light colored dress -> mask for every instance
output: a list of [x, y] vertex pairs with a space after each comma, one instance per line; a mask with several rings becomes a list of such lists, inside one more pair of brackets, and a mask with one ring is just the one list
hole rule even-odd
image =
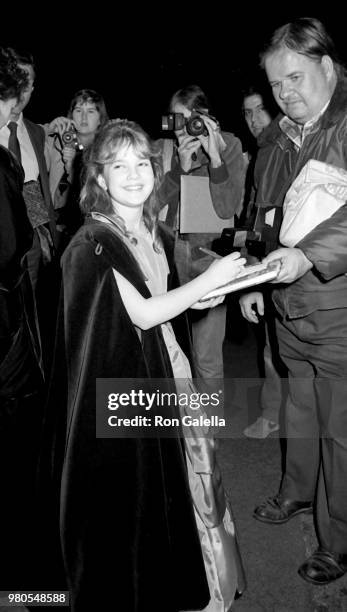
[[[236, 593], [242, 593], [245, 587], [245, 578], [237, 543], [234, 524], [229, 503], [222, 484], [221, 473], [216, 458], [215, 441], [212, 434], [204, 428], [192, 426], [184, 437], [188, 474], [195, 515], [211, 597], [210, 603], [202, 612], [229, 612]], [[144, 274], [148, 288], [153, 296], [167, 293], [167, 278], [169, 269], [164, 250], [157, 254], [153, 249], [151, 236], [143, 226], [142, 231], [132, 234], [138, 243], [125, 239], [128, 246]], [[177, 392], [186, 394], [197, 393], [193, 383], [189, 361], [177, 342], [171, 324], [168, 322], [160, 326], [170, 359], [175, 380]], [[185, 406], [180, 406], [181, 416], [188, 413]], [[202, 413], [201, 409], [196, 409], [193, 416], [198, 418]]]

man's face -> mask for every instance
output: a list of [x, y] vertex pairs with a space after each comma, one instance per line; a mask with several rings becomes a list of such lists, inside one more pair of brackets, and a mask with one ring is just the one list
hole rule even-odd
[[33, 67], [30, 65], [18, 64], [18, 66], [28, 74], [28, 86], [23, 92], [17, 104], [13, 110], [11, 116], [12, 119], [17, 119], [20, 114], [24, 109], [27, 105], [30, 100], [34, 87], [35, 75]]
[[257, 138], [264, 129], [268, 126], [271, 121], [271, 117], [264, 107], [262, 97], [258, 94], [252, 94], [244, 98], [243, 107], [243, 111], [245, 120], [252, 135]]
[[329, 100], [332, 94], [335, 82], [332, 62], [329, 56], [323, 56], [320, 61], [313, 60], [304, 55], [284, 47], [265, 58], [265, 68], [269, 82], [272, 88], [275, 99], [284, 114], [299, 124], [304, 124], [315, 117], [319, 113]]
[[11, 99], [5, 101], [0, 99], [0, 129], [5, 125], [6, 125], [9, 120], [14, 107], [15, 107], [17, 103], [17, 99], [15, 98], [9, 98]]

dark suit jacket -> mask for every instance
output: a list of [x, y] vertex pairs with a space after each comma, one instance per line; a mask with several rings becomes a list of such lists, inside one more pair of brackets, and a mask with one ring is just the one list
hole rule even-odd
[[25, 118], [23, 118], [25, 126], [28, 132], [37, 160], [39, 168], [39, 177], [43, 195], [48, 212], [50, 221], [49, 222], [52, 238], [56, 247], [57, 244], [57, 233], [52, 200], [49, 185], [49, 180], [45, 156], [44, 152], [45, 146], [45, 134], [44, 130], [41, 126], [36, 124]]
[[0, 409], [6, 400], [23, 396], [36, 391], [42, 381], [39, 365], [40, 359], [40, 350], [32, 291], [27, 270], [24, 263], [25, 256], [32, 244], [33, 231], [27, 213], [22, 193], [23, 183], [23, 172], [15, 159], [8, 150], [0, 145]]

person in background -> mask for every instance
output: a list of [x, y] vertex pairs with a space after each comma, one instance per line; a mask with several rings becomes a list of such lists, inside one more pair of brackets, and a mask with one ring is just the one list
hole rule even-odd
[[[289, 397], [286, 406], [286, 430], [287, 444], [285, 469], [278, 493], [255, 508], [254, 515], [257, 520], [271, 524], [282, 524], [300, 513], [314, 511], [319, 548], [299, 567], [299, 575], [305, 580], [316, 585], [328, 584], [347, 573], [347, 427], [346, 422], [347, 382], [347, 230], [347, 213], [344, 205], [310, 231], [293, 246], [277, 248], [264, 259], [266, 263], [280, 258], [281, 267], [272, 296], [277, 312], [276, 327], [280, 356], [288, 368]], [[272, 125], [272, 147], [263, 152], [263, 194], [271, 181], [275, 209], [281, 212], [284, 198], [289, 188], [310, 159], [347, 170], [347, 71], [339, 59], [333, 41], [322, 23], [314, 18], [299, 18], [277, 29], [262, 53], [262, 62], [275, 99], [282, 112]], [[251, 318], [252, 305], [256, 304], [259, 314], [263, 312], [263, 298], [261, 292], [255, 292], [249, 302], [245, 314]]]
[[83, 180], [82, 175], [85, 155], [88, 148], [92, 143], [99, 127], [105, 124], [108, 119], [108, 115], [104, 99], [98, 92], [90, 89], [83, 89], [76, 92], [71, 100], [67, 116], [71, 123], [66, 131], [62, 132], [60, 122], [56, 132], [52, 134], [52, 128], [47, 128], [50, 133], [48, 140], [48, 161], [50, 190], [54, 206], [59, 236], [59, 252], [61, 253], [72, 236], [83, 222], [83, 218], [79, 206], [79, 198]]
[[34, 90], [35, 74], [34, 58], [29, 52], [17, 49], [11, 49], [20, 67], [28, 73], [28, 86], [20, 101], [12, 110], [10, 120], [0, 129], [0, 144], [8, 148], [13, 139], [12, 130], [16, 131], [16, 136], [19, 147], [17, 154], [25, 174], [23, 193], [27, 207], [28, 215], [34, 230], [34, 239], [32, 248], [28, 255], [28, 269], [36, 297], [40, 298], [37, 289], [40, 273], [43, 266], [52, 261], [54, 253], [54, 245], [56, 238], [56, 230], [45, 156], [45, 133], [42, 127], [24, 118], [23, 112], [29, 103]]
[[[260, 331], [257, 336], [263, 356], [264, 378], [260, 396], [261, 414], [256, 420], [244, 429], [244, 435], [253, 438], [266, 438], [270, 433], [279, 430], [279, 421], [282, 398], [282, 388], [281, 377], [286, 377], [286, 369], [278, 354], [278, 345], [275, 330], [274, 310], [272, 306], [271, 299], [267, 296], [267, 307], [265, 311], [264, 325], [261, 325]], [[253, 229], [256, 219], [256, 212], [257, 208], [255, 204], [256, 188], [255, 180], [257, 176], [256, 163], [258, 143], [266, 138], [266, 130], [278, 110], [273, 99], [269, 95], [265, 86], [262, 82], [256, 82], [243, 89], [242, 100], [242, 110], [244, 118], [253, 141], [250, 147], [248, 168], [247, 169], [244, 208], [241, 224]], [[249, 263], [255, 263], [258, 259], [250, 254], [248, 258]], [[259, 323], [259, 318], [255, 312], [253, 323]], [[242, 295], [240, 299], [241, 312], [243, 308], [243, 300]]]
[[242, 100], [241, 104], [242, 116], [247, 126], [247, 132], [244, 145], [246, 148], [244, 155], [246, 168], [245, 189], [243, 200], [243, 209], [240, 215], [239, 224], [253, 229], [255, 218], [256, 207], [254, 205], [254, 170], [258, 145], [258, 139], [277, 113], [274, 102], [270, 97], [263, 83], [255, 79], [255, 82], [244, 87], [242, 94]]
[[50, 367], [53, 348], [51, 343], [54, 336], [57, 303], [58, 299], [59, 275], [57, 269], [56, 249], [57, 245], [57, 235], [52, 202], [49, 187], [49, 182], [45, 155], [46, 139], [45, 131], [41, 125], [36, 124], [24, 117], [23, 113], [30, 101], [34, 88], [34, 83], [36, 77], [34, 59], [30, 52], [12, 48], [12, 52], [16, 58], [19, 67], [26, 71], [28, 75], [28, 87], [18, 103], [12, 110], [9, 120], [0, 130], [0, 144], [12, 150], [15, 154], [24, 171], [23, 195], [27, 208], [28, 216], [34, 230], [32, 247], [27, 254], [28, 269], [34, 292], [41, 338], [44, 369], [47, 375]]
[[[42, 400], [43, 376], [39, 336], [33, 292], [28, 272], [26, 256], [31, 247], [34, 233], [23, 196], [24, 173], [17, 156], [0, 144], [0, 478], [2, 497], [0, 508], [0, 534], [1, 544], [0, 567], [1, 584], [4, 589], [16, 584], [17, 589], [30, 588], [30, 572], [35, 544], [34, 527], [35, 512], [33, 495], [38, 455], [38, 436], [42, 425], [40, 408]], [[14, 109], [20, 105], [30, 86], [30, 77], [26, 71], [18, 67], [16, 56], [10, 48], [0, 48], [0, 130], [7, 125]]]
[[[219, 218], [227, 220], [226, 225], [233, 225], [235, 213], [239, 210], [243, 188], [244, 166], [240, 140], [230, 133], [222, 131], [217, 120], [210, 116], [210, 104], [204, 91], [198, 85], [190, 85], [175, 92], [171, 98], [169, 107], [170, 113], [181, 113], [186, 121], [195, 113], [201, 116], [205, 125], [205, 133], [195, 137], [188, 133], [186, 125], [175, 131], [175, 144], [171, 138], [162, 141], [162, 153], [165, 172], [159, 195], [161, 208], [167, 207], [166, 223], [175, 230], [176, 238], [175, 259], [182, 282], [192, 278], [208, 267], [213, 259], [200, 248], [213, 249], [213, 240], [220, 237], [220, 233], [196, 233], [180, 234], [178, 215], [181, 196], [181, 177], [207, 177], [209, 181], [208, 186], [214, 210]], [[202, 389], [224, 389], [223, 343], [225, 338], [226, 318], [226, 305], [222, 303], [219, 307], [190, 314], [196, 373]]]
[[260, 89], [255, 86], [250, 86], [248, 89], [243, 91], [243, 104], [242, 108], [244, 117], [250, 132], [256, 140], [267, 126], [268, 126], [272, 119], [271, 111], [267, 109], [264, 99], [264, 94]]

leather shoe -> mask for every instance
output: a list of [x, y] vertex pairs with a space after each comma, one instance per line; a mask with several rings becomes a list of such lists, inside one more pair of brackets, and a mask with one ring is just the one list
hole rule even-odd
[[311, 583], [318, 585], [322, 585], [327, 584], [343, 576], [347, 571], [347, 554], [340, 554], [321, 549], [319, 549], [299, 567], [298, 572], [303, 579]]
[[313, 507], [311, 502], [286, 499], [281, 499], [279, 494], [270, 498], [269, 498], [262, 504], [255, 508], [253, 515], [257, 520], [268, 523], [277, 524], [281, 524], [286, 522], [291, 518], [300, 513], [312, 513]]

